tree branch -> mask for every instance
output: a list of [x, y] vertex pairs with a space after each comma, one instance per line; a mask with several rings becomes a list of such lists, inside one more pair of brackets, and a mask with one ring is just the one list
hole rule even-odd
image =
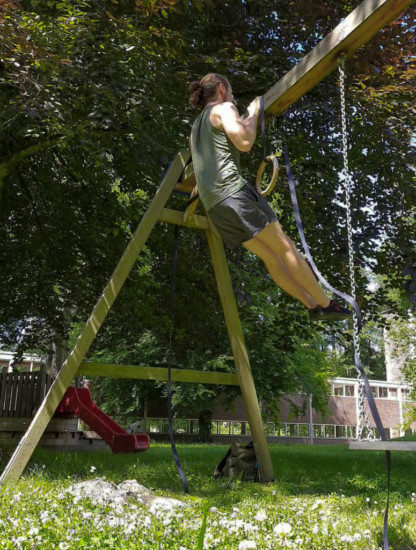
[[4, 180], [22, 160], [35, 154], [36, 154], [57, 144], [62, 138], [61, 136], [57, 136], [52, 138], [48, 138], [26, 148], [16, 152], [10, 157], [2, 163], [0, 165], [0, 198], [1, 196]]

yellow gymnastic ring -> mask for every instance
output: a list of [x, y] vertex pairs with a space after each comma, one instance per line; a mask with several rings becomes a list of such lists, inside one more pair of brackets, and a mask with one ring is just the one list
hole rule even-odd
[[[266, 160], [262, 161], [257, 172], [256, 183], [256, 188], [258, 193], [262, 196], [266, 196], [271, 193], [275, 186], [277, 180], [279, 169], [279, 165], [277, 157], [272, 155], [266, 157]], [[266, 188], [266, 189], [262, 190], [261, 185], [261, 178], [267, 162], [273, 162], [273, 173], [270, 182]]]

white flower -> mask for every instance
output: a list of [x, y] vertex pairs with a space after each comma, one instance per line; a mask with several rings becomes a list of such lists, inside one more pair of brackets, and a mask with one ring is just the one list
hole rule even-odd
[[368, 496], [366, 499], [366, 502], [370, 502], [370, 498]]
[[285, 535], [291, 532], [292, 528], [290, 524], [286, 523], [283, 522], [276, 525], [273, 530], [274, 534], [279, 535]]
[[314, 533], [312, 534], [317, 534], [319, 531], [319, 526], [316, 524], [315, 524], [312, 531]]
[[60, 544], [59, 542], [59, 550], [67, 550], [69, 548], [69, 544], [65, 542], [61, 542]]
[[241, 550], [256, 549], [257, 547], [256, 542], [254, 541], [248, 540], [244, 540], [240, 542], [238, 549]]
[[39, 528], [34, 527], [29, 530], [29, 535], [38, 535], [39, 531]]
[[126, 535], [130, 535], [135, 531], [135, 527], [136, 527], [134, 523], [128, 524], [124, 531]]
[[217, 511], [218, 509], [216, 507], [212, 507], [208, 510], [212, 513], [213, 513]]
[[23, 493], [19, 492], [15, 494], [13, 500], [16, 501], [20, 501], [21, 499], [22, 494]]
[[349, 535], [344, 535], [340, 537], [340, 540], [346, 542], [355, 542], [361, 539], [361, 534], [357, 533], [353, 533], [355, 534], [351, 536]]
[[264, 510], [261, 510], [256, 514], [254, 519], [258, 521], [265, 521], [263, 520], [267, 519], [267, 515]]
[[90, 473], [94, 473], [96, 471], [96, 467], [95, 466], [91, 466], [90, 469]]

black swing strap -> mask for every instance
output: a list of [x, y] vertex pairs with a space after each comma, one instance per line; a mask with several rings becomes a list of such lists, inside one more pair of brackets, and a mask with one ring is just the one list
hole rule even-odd
[[[311, 255], [303, 230], [301, 218], [296, 193], [296, 189], [290, 166], [286, 145], [284, 145], [285, 160], [291, 198], [297, 227], [306, 256], [315, 274], [325, 287], [351, 304], [356, 312], [358, 320], [361, 320], [361, 312], [359, 307], [355, 300], [350, 296], [337, 290], [329, 284], [319, 271]], [[370, 410], [381, 438], [384, 441], [388, 440], [370, 387], [369, 381], [360, 359], [359, 353], [355, 349], [354, 358], [356, 367], [363, 377], [366, 396]], [[386, 461], [387, 483], [387, 500], [384, 518], [384, 533], [383, 535], [384, 549], [389, 550], [388, 533], [388, 520], [390, 487], [391, 461], [390, 450], [385, 452]]]
[[179, 226], [175, 224], [174, 237], [174, 244], [172, 264], [171, 284], [170, 307], [170, 317], [171, 325], [169, 337], [168, 368], [167, 393], [168, 403], [169, 436], [174, 459], [183, 487], [185, 494], [189, 492], [187, 480], [183, 471], [177, 451], [174, 439], [173, 428], [172, 392], [172, 380], [171, 375], [173, 338], [174, 314], [174, 304], [176, 289], [177, 261], [178, 257], [179, 237]]

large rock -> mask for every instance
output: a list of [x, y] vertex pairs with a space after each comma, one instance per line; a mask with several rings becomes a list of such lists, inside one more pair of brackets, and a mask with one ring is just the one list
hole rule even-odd
[[101, 479], [92, 480], [81, 482], [69, 487], [66, 491], [78, 499], [89, 498], [97, 505], [106, 505], [112, 502], [118, 504], [122, 503], [133, 497], [140, 503], [149, 508], [149, 512], [156, 515], [161, 512], [166, 511], [171, 511], [175, 508], [184, 506], [183, 502], [173, 498], [152, 495], [150, 490], [135, 480], [128, 480], [117, 485]]

